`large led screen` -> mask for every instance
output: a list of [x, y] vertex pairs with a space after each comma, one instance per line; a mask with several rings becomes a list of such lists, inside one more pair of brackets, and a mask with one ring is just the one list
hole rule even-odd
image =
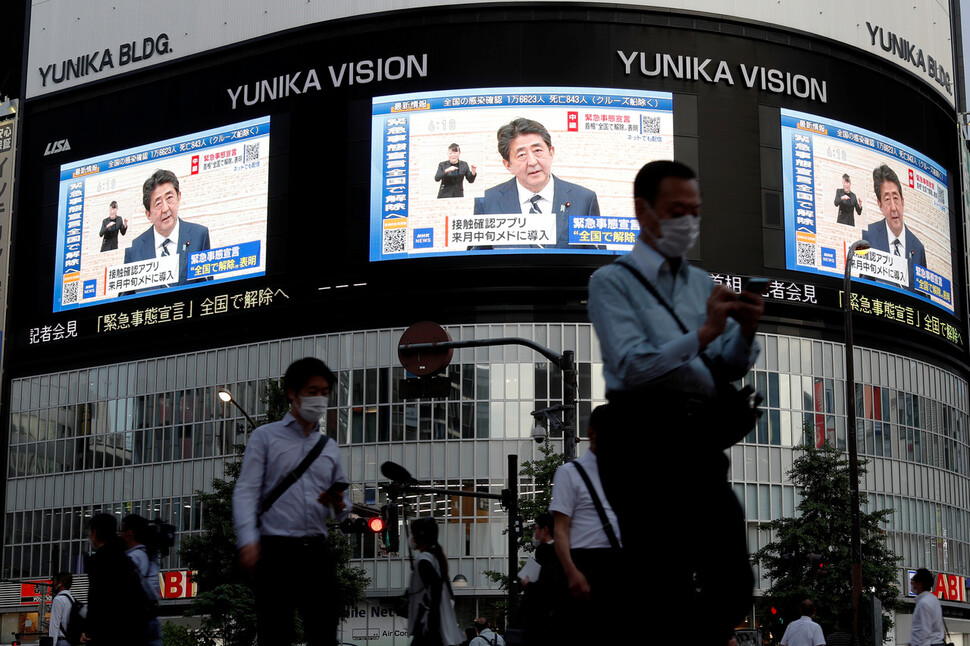
[[173, 290], [187, 289], [217, 281], [238, 279], [265, 274], [270, 120], [266, 117], [98, 156], [60, 166], [53, 312]]
[[863, 238], [872, 248], [853, 262], [852, 275], [897, 292], [923, 298], [952, 313], [954, 309], [952, 259], [950, 251], [950, 225], [946, 171], [930, 158], [896, 141], [861, 128], [830, 119], [783, 109], [781, 113], [786, 237], [786, 264], [788, 269], [838, 277], [844, 276], [845, 256], [851, 243]]
[[[373, 98], [372, 111], [371, 224], [370, 261], [468, 254], [556, 253], [615, 254], [630, 250], [640, 232], [632, 210], [631, 187], [637, 171], [649, 160], [673, 158], [672, 94], [631, 90], [556, 87], [526, 88], [507, 87], [415, 93]], [[499, 150], [499, 129], [506, 125], [506, 157]]]

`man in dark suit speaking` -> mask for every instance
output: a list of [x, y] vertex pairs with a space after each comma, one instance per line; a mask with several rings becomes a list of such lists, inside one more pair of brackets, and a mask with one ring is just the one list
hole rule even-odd
[[904, 200], [899, 179], [895, 172], [883, 163], [873, 171], [873, 186], [884, 220], [870, 225], [863, 234], [863, 239], [869, 242], [874, 249], [906, 258], [909, 277], [909, 290], [914, 292], [914, 264], [926, 267], [925, 249], [920, 240], [904, 225]]
[[556, 241], [549, 241], [548, 246], [568, 249], [568, 215], [599, 216], [599, 207], [596, 193], [581, 186], [560, 179], [552, 174], [551, 170], [555, 152], [549, 132], [541, 123], [526, 118], [518, 118], [497, 130], [498, 148], [505, 166], [515, 177], [509, 181], [486, 190], [483, 197], [474, 199], [474, 214], [519, 214], [556, 213]]
[[143, 203], [146, 209], [146, 215], [153, 226], [133, 240], [131, 246], [125, 249], [124, 263], [141, 261], [161, 257], [179, 254], [179, 286], [191, 282], [187, 274], [188, 253], [210, 249], [209, 231], [205, 226], [185, 221], [178, 217], [181, 196], [178, 178], [170, 170], [156, 170], [143, 184]]

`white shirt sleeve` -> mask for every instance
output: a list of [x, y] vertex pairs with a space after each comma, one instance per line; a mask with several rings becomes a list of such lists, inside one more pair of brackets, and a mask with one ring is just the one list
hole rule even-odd
[[53, 600], [51, 609], [48, 635], [56, 642], [61, 633], [61, 626], [67, 623], [71, 605], [68, 596], [59, 594]]

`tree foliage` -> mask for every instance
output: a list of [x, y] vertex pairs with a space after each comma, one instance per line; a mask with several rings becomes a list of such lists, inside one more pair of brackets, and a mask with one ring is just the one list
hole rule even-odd
[[[197, 571], [196, 580], [200, 592], [193, 602], [188, 614], [202, 616], [202, 629], [193, 633], [199, 645], [204, 646], [216, 643], [213, 638], [228, 646], [250, 646], [256, 641], [255, 608], [251, 577], [238, 566], [235, 532], [232, 517], [232, 493], [241, 468], [241, 457], [245, 447], [237, 444], [235, 459], [226, 462], [224, 479], [214, 478], [211, 492], [197, 491], [202, 506], [204, 531], [199, 535], [186, 536], [181, 542], [180, 557], [186, 566]], [[349, 566], [352, 550], [351, 541], [333, 526], [328, 539], [337, 561], [338, 598], [342, 601], [341, 617], [346, 618], [353, 606], [364, 599], [369, 580], [364, 569]], [[280, 383], [275, 380], [268, 380], [264, 401], [267, 405], [266, 422], [281, 420], [289, 409], [289, 401]]]
[[[531, 492], [518, 498], [519, 516], [524, 520], [522, 532], [518, 539], [519, 550], [529, 554], [535, 550], [531, 544], [534, 528], [530, 521], [549, 509], [552, 497], [552, 482], [556, 469], [566, 461], [563, 455], [552, 443], [547, 441], [537, 447], [541, 457], [530, 461], [523, 462], [519, 474], [527, 482], [531, 482], [533, 486]], [[499, 583], [502, 590], [509, 591], [509, 574], [492, 570], [487, 570], [483, 572], [491, 581]], [[496, 606], [506, 606], [506, 602], [498, 602]], [[520, 478], [520, 487], [524, 483]], [[519, 565], [525, 564], [523, 559]], [[507, 533], [507, 528], [502, 534]]]
[[[797, 517], [777, 519], [760, 525], [761, 531], [771, 532], [774, 540], [755, 553], [751, 560], [762, 569], [762, 575], [771, 581], [771, 587], [762, 599], [767, 626], [776, 639], [780, 639], [787, 623], [799, 617], [798, 606], [804, 599], [811, 598], [819, 608], [815, 620], [826, 629], [834, 626], [836, 619], [852, 609], [851, 570], [851, 499], [848, 458], [839, 450], [825, 443], [821, 448], [807, 446], [796, 449], [802, 453], [794, 460], [789, 477], [802, 494]], [[887, 545], [882, 529], [893, 509], [871, 512], [860, 511], [860, 529], [862, 548], [863, 588], [881, 601], [884, 608], [882, 640], [892, 626], [891, 613], [901, 605], [897, 584], [899, 559]], [[823, 568], [811, 567], [809, 554], [822, 555]], [[780, 615], [774, 616], [766, 610], [769, 605], [779, 609]], [[863, 461], [859, 466], [860, 476], [865, 472]], [[860, 628], [864, 613], [860, 609]]]
[[[532, 481], [534, 488], [532, 495], [524, 496], [519, 498], [519, 511], [522, 519], [533, 519], [542, 513], [548, 511], [552, 498], [552, 483], [555, 472], [565, 461], [563, 454], [554, 447], [552, 443], [548, 441], [537, 446], [541, 457], [530, 461], [523, 462], [519, 475]], [[531, 544], [533, 527], [530, 523], [524, 530], [519, 540], [519, 548], [531, 553], [534, 549]]]

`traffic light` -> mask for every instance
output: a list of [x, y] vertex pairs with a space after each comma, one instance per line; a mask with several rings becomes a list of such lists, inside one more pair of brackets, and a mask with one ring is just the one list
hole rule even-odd
[[785, 623], [784, 616], [781, 614], [776, 606], [772, 605], [770, 608], [770, 612], [772, 616], [772, 618], [776, 620], [782, 625]]
[[344, 534], [379, 534], [383, 529], [384, 525], [382, 519], [378, 516], [374, 516], [366, 518], [357, 516], [347, 518], [340, 523], [339, 527]]
[[818, 577], [827, 573], [822, 554], [811, 553], [808, 555], [809, 559], [810, 573], [814, 579], [817, 579]]
[[385, 526], [384, 522], [382, 518], [377, 516], [373, 516], [375, 517], [368, 518], [366, 522], [368, 528], [372, 533], [379, 534], [383, 531]]
[[396, 504], [387, 504], [381, 507], [381, 517], [383, 524], [381, 538], [384, 548], [387, 553], [397, 553], [399, 550], [399, 535], [398, 508]]

